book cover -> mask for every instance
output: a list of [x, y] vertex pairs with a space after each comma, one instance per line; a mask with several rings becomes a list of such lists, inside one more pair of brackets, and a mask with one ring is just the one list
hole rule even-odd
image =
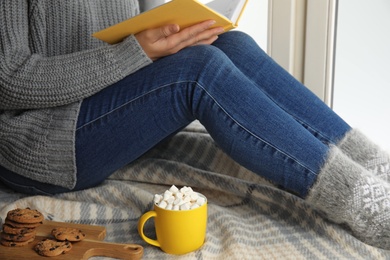
[[[237, 14], [233, 21], [222, 14], [216, 11], [204, 4], [196, 0], [173, 0], [157, 7], [102, 30], [93, 34], [94, 37], [111, 44], [118, 43], [131, 34], [135, 34], [144, 30], [158, 27], [169, 24], [178, 24], [182, 29], [200, 22], [207, 20], [215, 20], [216, 22], [213, 27], [223, 27], [227, 31], [237, 27], [239, 20], [248, 0], [223, 0], [227, 2], [220, 1], [222, 6], [223, 7], [233, 13]], [[232, 4], [227, 8], [227, 3]]]

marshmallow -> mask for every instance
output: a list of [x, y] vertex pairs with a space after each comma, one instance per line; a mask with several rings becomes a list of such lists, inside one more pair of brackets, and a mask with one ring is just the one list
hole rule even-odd
[[182, 199], [184, 196], [184, 194], [180, 192], [178, 192], [173, 195], [178, 199]]
[[191, 199], [191, 201], [196, 201], [199, 197], [200, 196], [196, 193], [194, 192], [189, 195]]
[[190, 196], [186, 196], [181, 200], [185, 203], [190, 202], [191, 201], [191, 197]]
[[173, 203], [174, 205], [178, 205], [182, 203], [182, 199], [181, 198], [177, 198]]
[[164, 201], [162, 201], [157, 205], [162, 208], [167, 208], [165, 207], [169, 204], [165, 203], [167, 202], [163, 200]]
[[170, 197], [165, 201], [169, 204], [173, 204], [175, 200], [175, 198], [176, 197], [172, 196]]
[[194, 209], [200, 207], [200, 205], [199, 205], [195, 203], [196, 204], [192, 204], [190, 209]]
[[164, 200], [168, 200], [172, 195], [173, 193], [168, 190], [164, 192], [163, 197]]
[[187, 186], [185, 186], [181, 188], [180, 191], [181, 193], [186, 194], [190, 191], [189, 190]]
[[205, 198], [199, 196], [197, 200], [196, 199], [196, 204], [198, 204], [200, 206], [204, 204], [205, 202]]
[[206, 199], [202, 196], [201, 196], [190, 187], [185, 186], [180, 189], [173, 185], [162, 194], [156, 194], [154, 197], [154, 203], [160, 207], [169, 210], [188, 210], [197, 208], [201, 206], [206, 203]]
[[178, 192], [180, 190], [174, 185], [172, 185], [169, 190], [171, 192], [174, 194]]
[[159, 202], [163, 200], [163, 197], [161, 195], [157, 194], [154, 196], [154, 203], [158, 204]]
[[189, 210], [191, 208], [191, 204], [189, 203], [184, 203], [186, 204], [182, 204], [180, 207], [180, 210]]

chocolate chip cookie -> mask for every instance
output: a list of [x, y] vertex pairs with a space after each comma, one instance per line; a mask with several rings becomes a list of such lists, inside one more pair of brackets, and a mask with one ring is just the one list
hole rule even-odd
[[53, 229], [51, 233], [57, 240], [64, 241], [69, 241], [74, 242], [83, 240], [85, 237], [86, 236], [84, 232], [78, 229], [74, 228], [59, 227], [54, 229]]
[[3, 232], [0, 233], [0, 236], [2, 240], [6, 240], [16, 242], [23, 242], [27, 241], [31, 239], [34, 239], [36, 234], [36, 233], [35, 229], [33, 232], [22, 234], [10, 234]]
[[2, 239], [0, 240], [0, 244], [4, 245], [2, 246], [13, 247], [18, 247], [25, 246], [34, 241], [35, 238], [32, 238], [26, 241], [20, 242], [11, 241]]
[[7, 224], [3, 224], [3, 232], [7, 233], [8, 234], [20, 235], [21, 234], [30, 233], [34, 231], [36, 229], [34, 228], [28, 228], [24, 227], [16, 228], [18, 227], [13, 227]]
[[7, 213], [7, 219], [18, 223], [24, 223], [28, 224], [39, 223], [43, 221], [44, 217], [42, 213], [37, 210], [34, 210], [29, 208], [23, 209], [18, 208], [13, 210], [12, 210]]
[[10, 226], [17, 228], [36, 228], [40, 226], [43, 222], [31, 223], [21, 223], [17, 222], [7, 219], [6, 218], [4, 223]]
[[67, 252], [72, 249], [72, 245], [70, 242], [66, 241], [60, 242], [55, 240], [49, 239], [44, 239], [34, 246], [34, 250], [40, 255], [45, 256], [57, 256], [63, 254]]
[[8, 212], [5, 221], [3, 225], [3, 230], [0, 234], [0, 245], [12, 247], [24, 246], [35, 240], [36, 234], [36, 228], [42, 224], [44, 217], [39, 211], [28, 208], [24, 209], [17, 208]]

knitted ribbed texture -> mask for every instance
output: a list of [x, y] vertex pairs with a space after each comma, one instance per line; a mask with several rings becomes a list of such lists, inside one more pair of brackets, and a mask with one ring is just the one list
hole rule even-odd
[[382, 179], [386, 181], [390, 181], [390, 155], [367, 137], [363, 133], [356, 129], [351, 129], [345, 136], [337, 145], [342, 151], [352, 159], [357, 162], [368, 170], [376, 175]]
[[109, 45], [91, 37], [93, 32], [133, 16], [139, 12], [138, 2], [134, 0], [102, 1], [81, 1], [37, 0], [23, 1], [5, 0], [0, 2], [0, 165], [29, 178], [70, 188], [75, 185], [76, 177], [75, 154], [75, 130], [80, 102], [84, 98], [88, 97], [152, 62], [132, 35], [117, 45]]
[[342, 153], [337, 147], [332, 147], [330, 151], [326, 162], [321, 170], [315, 183], [307, 196], [306, 201], [319, 211], [324, 213], [327, 218], [336, 223], [348, 225], [353, 235], [362, 241], [370, 245], [385, 249], [390, 249], [390, 185], [369, 172], [361, 166]]

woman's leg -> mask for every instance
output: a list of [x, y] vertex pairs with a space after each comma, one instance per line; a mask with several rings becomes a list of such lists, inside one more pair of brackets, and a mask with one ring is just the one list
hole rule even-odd
[[[272, 100], [219, 49], [213, 46], [196, 46], [160, 60], [144, 68], [84, 101], [81, 109], [76, 136], [76, 156], [78, 175], [76, 189], [88, 188], [101, 182], [114, 171], [134, 160], [163, 139], [178, 131], [194, 119], [199, 119], [219, 145], [224, 151], [244, 166], [302, 197], [316, 209], [323, 211], [330, 220], [347, 225], [355, 236], [372, 245], [390, 249], [390, 186], [369, 173], [363, 168], [342, 154], [333, 145], [330, 149], [312, 134]], [[274, 77], [279, 77], [279, 71], [275, 69], [276, 74], [270, 73], [264, 80], [274, 81]], [[46, 192], [59, 192], [54, 187], [38, 187]]]
[[[83, 101], [76, 134], [76, 157], [78, 173], [78, 180], [75, 189], [81, 189], [91, 187], [101, 182], [112, 173], [140, 156], [162, 140], [181, 129], [195, 119], [199, 119], [222, 149], [233, 158], [247, 168], [270, 179], [284, 188], [304, 197], [313, 183], [329, 149], [310, 133], [259, 89], [256, 84], [238, 69], [224, 53], [214, 46], [196, 46], [159, 60], [153, 64], [142, 69], [110, 87]], [[64, 189], [39, 187], [47, 192], [62, 192]]]
[[199, 119], [222, 149], [241, 164], [279, 184], [284, 188], [304, 196], [312, 185], [329, 149], [315, 138], [257, 88], [255, 84], [236, 68], [223, 52], [212, 46], [197, 46], [186, 49], [175, 55], [164, 58], [137, 72], [111, 87], [87, 99], [83, 103], [78, 125], [76, 154], [79, 173], [77, 188], [89, 186], [91, 174], [95, 174], [94, 184], [99, 183], [114, 171], [137, 158], [165, 138], [184, 127], [195, 119]]
[[[117, 162], [116, 168], [137, 157], [156, 143], [180, 129], [194, 119], [199, 119], [223, 150], [243, 165], [257, 173], [270, 179], [284, 188], [292, 191], [302, 197], [316, 209], [325, 212], [325, 216], [332, 221], [347, 225], [354, 235], [366, 243], [390, 250], [390, 186], [372, 175], [333, 146], [330, 149], [318, 139], [260, 90], [256, 84], [238, 69], [224, 53], [211, 46], [200, 46], [184, 50], [178, 54], [161, 60], [143, 70], [135, 77], [128, 77], [121, 88], [124, 94], [133, 97], [117, 108], [119, 119], [112, 115], [118, 123], [107, 136], [110, 141], [113, 135], [123, 136], [110, 144], [125, 142], [124, 148], [135, 147], [130, 153]], [[94, 141], [94, 125], [98, 126], [110, 118], [114, 110], [110, 107], [110, 113], [82, 123], [80, 118], [78, 149], [85, 148], [83, 160], [88, 159], [88, 154]], [[101, 166], [120, 157], [101, 154], [97, 156]], [[268, 74], [268, 80], [273, 81], [275, 77], [280, 77], [279, 72], [275, 67], [274, 74]], [[88, 169], [86, 176], [90, 176], [89, 161], [80, 167]], [[344, 128], [334, 122], [327, 122], [337, 128]], [[330, 120], [335, 118], [324, 115], [322, 120]], [[308, 95], [308, 101], [312, 102], [312, 97]], [[116, 127], [124, 129], [117, 132]], [[148, 111], [141, 113], [147, 107]]]
[[342, 119], [322, 101], [268, 56], [257, 44], [252, 38], [244, 33], [238, 31], [222, 34], [214, 45], [223, 51], [243, 73], [249, 78], [276, 104], [316, 136], [320, 140], [326, 144], [335, 144], [350, 130], [350, 126]]
[[[241, 32], [236, 31], [221, 35], [214, 45], [221, 49], [248, 78], [252, 79], [260, 89], [274, 101], [279, 106], [293, 117], [323, 142], [327, 144], [336, 144], [347, 155], [383, 180], [390, 181], [390, 155], [369, 139], [360, 131], [353, 129], [303, 85], [292, 77], [262, 51], [253, 40], [252, 38]], [[278, 75], [277, 77], [269, 77], [270, 73]]]

